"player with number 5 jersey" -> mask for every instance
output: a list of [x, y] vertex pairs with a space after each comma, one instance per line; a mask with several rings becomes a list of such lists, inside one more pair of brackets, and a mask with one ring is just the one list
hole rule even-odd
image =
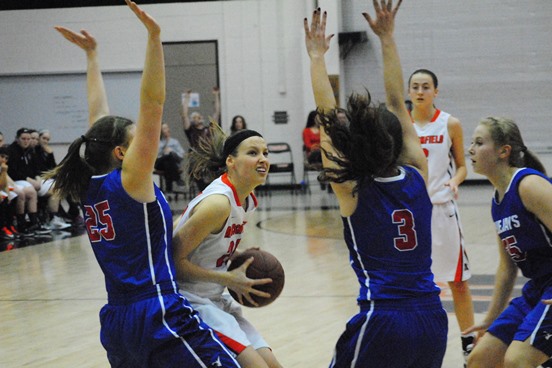
[[440, 368], [444, 357], [449, 322], [439, 297], [439, 289], [434, 282], [431, 270], [431, 219], [432, 205], [426, 188], [427, 162], [405, 106], [402, 91], [403, 81], [399, 58], [393, 35], [394, 19], [401, 2], [394, 7], [391, 0], [373, 1], [376, 17], [363, 13], [371, 28], [379, 38], [382, 45], [387, 106], [372, 104], [370, 95], [351, 95], [347, 102], [348, 128], [339, 123], [334, 95], [327, 73], [324, 57], [332, 37], [325, 34], [326, 14], [315, 10], [310, 27], [306, 18], [304, 23], [306, 44], [310, 60], [312, 86], [321, 124], [321, 142], [323, 164], [322, 179], [330, 182], [337, 199], [344, 226], [344, 235], [349, 251], [351, 265], [357, 277], [360, 287], [358, 298], [359, 312], [349, 320], [345, 330], [337, 342], [330, 367]]

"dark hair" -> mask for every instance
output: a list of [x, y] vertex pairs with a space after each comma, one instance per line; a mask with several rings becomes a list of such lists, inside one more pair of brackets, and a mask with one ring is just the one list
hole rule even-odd
[[18, 129], [16, 133], [16, 138], [18, 138], [23, 134], [28, 134], [32, 133], [32, 130], [28, 128], [23, 127], [23, 128]]
[[526, 167], [531, 168], [546, 174], [546, 171], [543, 165], [536, 155], [529, 150], [524, 143], [518, 126], [512, 119], [503, 117], [488, 117], [482, 120], [478, 123], [488, 128], [493, 142], [498, 146], [509, 145], [511, 148], [509, 159], [509, 164], [514, 167]]
[[[96, 121], [86, 134], [74, 140], [70, 146], [66, 155], [57, 167], [46, 173], [45, 177], [55, 179], [53, 190], [63, 197], [68, 197], [79, 202], [88, 187], [91, 176], [105, 174], [117, 167], [118, 163], [112, 155], [113, 148], [117, 146], [124, 146], [129, 144], [129, 136], [128, 129], [133, 123], [130, 119], [116, 116], [105, 116]], [[81, 156], [81, 145], [85, 143], [84, 157]]]
[[311, 111], [308, 115], [306, 124], [306, 128], [309, 128], [315, 126], [316, 124], [317, 111]]
[[257, 136], [262, 137], [262, 135], [253, 130], [243, 129], [227, 137], [224, 133], [219, 125], [211, 121], [208, 135], [200, 137], [197, 147], [191, 149], [187, 156], [186, 165], [187, 172], [191, 173], [191, 177], [202, 180], [208, 183], [227, 171], [226, 160], [229, 155], [235, 156], [239, 146], [244, 140], [253, 136]]
[[239, 131], [236, 128], [237, 119], [240, 117], [243, 123], [243, 128], [241, 129], [247, 129], [247, 125], [245, 120], [243, 116], [239, 115], [237, 115], [232, 118], [231, 128], [230, 126], [230, 128], [231, 134], [237, 132], [235, 131]]
[[427, 69], [416, 69], [410, 76], [408, 82], [408, 86], [410, 86], [411, 80], [413, 76], [414, 75], [419, 73], [424, 74], [426, 74], [430, 76], [433, 82], [434, 86], [434, 88], [438, 88], [438, 80], [436, 74], [431, 71]]
[[351, 180], [357, 181], [355, 192], [365, 183], [370, 182], [376, 177], [381, 176], [388, 169], [396, 165], [403, 146], [402, 127], [397, 117], [386, 109], [384, 105], [374, 106], [371, 101], [371, 97], [368, 91], [366, 95], [352, 94], [348, 99], [347, 108], [350, 124], [348, 128], [338, 122], [336, 114], [338, 109], [326, 114], [318, 113], [320, 124], [331, 139], [337, 155], [332, 154], [322, 149], [326, 157], [340, 166], [339, 168], [324, 168], [319, 176], [319, 180], [340, 183]]

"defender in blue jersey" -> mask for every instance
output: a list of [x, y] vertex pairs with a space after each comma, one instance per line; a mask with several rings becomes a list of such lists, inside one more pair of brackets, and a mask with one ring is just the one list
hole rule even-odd
[[[498, 237], [500, 259], [497, 271], [493, 298], [488, 312], [483, 322], [472, 327], [469, 331], [486, 331], [468, 358], [468, 367], [525, 367], [552, 366], [551, 361], [546, 362], [552, 355], [552, 311], [549, 306], [552, 302], [552, 181], [545, 174], [544, 168], [538, 159], [524, 144], [518, 127], [512, 119], [490, 117], [481, 121], [474, 133], [469, 151], [474, 171], [486, 176], [495, 188], [492, 206], [492, 215]], [[521, 296], [514, 299], [507, 305], [519, 269], [530, 280], [524, 285]]]
[[[77, 33], [62, 27], [55, 27], [63, 36], [86, 52], [88, 64], [87, 74], [90, 127], [87, 133], [73, 142], [66, 157], [48, 176], [55, 179], [54, 190], [63, 197], [69, 197], [81, 202], [88, 236], [95, 255], [105, 277], [108, 302], [100, 311], [101, 339], [111, 367], [239, 367], [237, 362], [208, 326], [204, 324], [185, 298], [177, 290], [171, 243], [172, 235], [172, 217], [167, 201], [153, 182], [152, 174], [158, 148], [165, 92], [164, 60], [159, 25], [133, 2], [126, 0], [127, 4], [148, 30], [145, 66], [142, 77], [140, 108], [137, 125], [125, 118], [110, 116], [101, 73], [98, 65], [95, 39], [85, 31]], [[84, 144], [84, 157], [79, 153]]]
[[388, 110], [382, 106], [376, 107], [371, 104], [370, 96], [352, 95], [348, 100], [347, 112], [350, 127], [339, 124], [335, 108], [336, 103], [327, 73], [324, 59], [331, 37], [325, 35], [326, 14], [316, 10], [310, 25], [305, 21], [306, 44], [311, 63], [311, 76], [315, 100], [320, 113], [323, 168], [321, 179], [330, 182], [337, 198], [344, 226], [344, 235], [350, 254], [350, 262], [359, 282], [360, 290], [357, 300], [360, 310], [347, 324], [345, 331], [338, 340], [330, 367], [440, 368], [444, 357], [449, 322], [439, 297], [439, 289], [434, 283], [431, 268], [431, 217], [432, 207], [426, 187], [427, 175], [427, 162], [405, 106], [402, 94], [403, 79], [397, 49], [393, 38], [394, 18], [400, 5], [394, 6], [390, 1], [374, 2], [376, 19], [364, 14], [371, 28], [380, 39], [383, 52], [385, 84]]

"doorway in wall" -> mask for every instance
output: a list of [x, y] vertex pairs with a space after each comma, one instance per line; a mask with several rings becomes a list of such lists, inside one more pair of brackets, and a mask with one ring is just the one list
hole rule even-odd
[[172, 137], [178, 139], [187, 151], [188, 143], [184, 132], [180, 114], [183, 93], [187, 90], [191, 90], [199, 95], [199, 106], [188, 109], [190, 112], [199, 111], [206, 119], [214, 113], [214, 97], [212, 91], [214, 86], [219, 86], [218, 45], [216, 40], [207, 41], [168, 43], [163, 43], [166, 68], [166, 100], [164, 110], [163, 121], [169, 124]]

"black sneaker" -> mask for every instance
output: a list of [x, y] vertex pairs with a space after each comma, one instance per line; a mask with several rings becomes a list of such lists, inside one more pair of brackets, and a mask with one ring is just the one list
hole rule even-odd
[[467, 359], [469, 354], [470, 354], [474, 347], [475, 337], [475, 335], [470, 335], [466, 336], [461, 336], [463, 352], [464, 360], [464, 367], [467, 367]]
[[25, 238], [34, 237], [35, 235], [34, 231], [32, 230], [30, 226], [29, 227], [22, 229], [19, 230], [19, 233], [22, 238]]
[[33, 231], [32, 232], [36, 235], [46, 235], [51, 233], [52, 232], [51, 230], [44, 227], [43, 225], [35, 224], [36, 225], [32, 225], [26, 229]]

